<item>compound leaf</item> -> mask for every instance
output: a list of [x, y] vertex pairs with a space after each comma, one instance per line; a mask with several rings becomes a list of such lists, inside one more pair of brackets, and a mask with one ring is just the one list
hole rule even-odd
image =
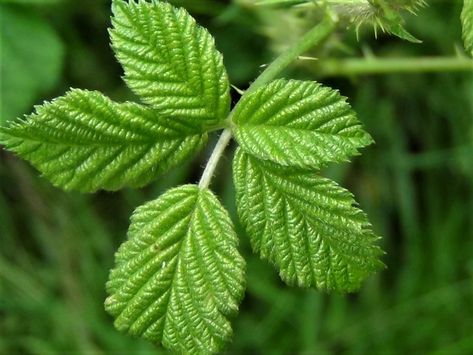
[[235, 136], [242, 148], [247, 152], [263, 160], [270, 160], [281, 165], [308, 168], [319, 168], [330, 162], [336, 162], [347, 161], [350, 156], [358, 154], [358, 148], [364, 147], [372, 142], [371, 138], [362, 128], [350, 106], [338, 92], [314, 82], [293, 80], [276, 80], [248, 95], [242, 97], [235, 110], [233, 119], [236, 125]]
[[113, 28], [110, 32], [113, 45], [117, 58], [124, 68], [125, 72], [124, 78], [128, 86], [147, 103], [173, 114], [180, 114], [201, 127], [211, 127], [216, 125], [228, 115], [230, 102], [228, 78], [223, 63], [221, 54], [216, 50], [214, 40], [207, 30], [197, 25], [194, 19], [182, 8], [178, 9], [167, 3], [154, 0], [149, 3], [141, 0], [128, 2], [117, 0], [113, 1]]
[[210, 190], [191, 185], [185, 185], [168, 191], [159, 198], [138, 208], [133, 215], [128, 240], [121, 246], [116, 255], [116, 265], [111, 274], [106, 287], [110, 295], [105, 304], [107, 311], [115, 317], [115, 325], [120, 330], [156, 342], [160, 342], [173, 351], [184, 353], [206, 353], [218, 351], [231, 334], [231, 326], [226, 317], [236, 313], [244, 291], [244, 261], [237, 251], [237, 238], [229, 215]]
[[464, 0], [463, 11], [462, 9], [461, 18], [463, 30], [463, 37], [465, 45], [465, 48], [472, 57], [473, 55], [473, 0]]
[[173, 117], [169, 118], [155, 110], [133, 103], [116, 104], [98, 92], [78, 90], [72, 90], [64, 96], [36, 108], [36, 112], [25, 120], [13, 123], [8, 127], [0, 128], [0, 142], [24, 159], [28, 160], [54, 184], [67, 190], [73, 189], [85, 192], [92, 192], [98, 189], [116, 190], [124, 186], [140, 187], [154, 179], [158, 174], [181, 162], [199, 149], [206, 140], [206, 134], [199, 134], [187, 125], [186, 121]]
[[239, 216], [251, 240], [253, 248], [264, 258], [274, 263], [280, 271], [280, 276], [285, 282], [305, 287], [315, 286], [320, 289], [340, 291], [355, 291], [364, 279], [382, 265], [378, 258], [382, 251], [374, 244], [378, 238], [373, 233], [364, 213], [356, 207], [352, 194], [340, 187], [334, 182], [310, 172], [283, 167], [270, 162], [264, 162], [238, 149], [234, 161], [234, 178], [237, 194], [237, 204]]

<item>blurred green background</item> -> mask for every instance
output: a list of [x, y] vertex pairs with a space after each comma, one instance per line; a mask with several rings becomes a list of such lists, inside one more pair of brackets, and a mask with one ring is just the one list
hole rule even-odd
[[[324, 81], [347, 96], [376, 142], [350, 163], [331, 167], [323, 173], [353, 191], [382, 239], [387, 269], [368, 279], [358, 294], [330, 295], [315, 291], [290, 288], [283, 285], [273, 268], [253, 255], [246, 236], [236, 219], [229, 150], [212, 185], [232, 214], [241, 238], [241, 250], [247, 260], [248, 288], [239, 315], [234, 321], [234, 336], [227, 353], [284, 354], [366, 354], [389, 353], [473, 354], [473, 72], [407, 73], [337, 77], [323, 76], [323, 57], [358, 57], [371, 52], [380, 57], [453, 56], [461, 46], [460, 1], [433, 1], [416, 16], [407, 16], [407, 28], [424, 43], [413, 44], [382, 35], [375, 41], [371, 30], [362, 31], [358, 42], [353, 31], [340, 31], [312, 55], [320, 57], [319, 61], [299, 61], [286, 76]], [[212, 145], [188, 165], [179, 167], [144, 189], [87, 195], [63, 192], [53, 187], [26, 163], [0, 149], [0, 354], [139, 354], [158, 353], [163, 351], [146, 342], [117, 333], [103, 308], [104, 286], [117, 247], [125, 238], [130, 214], [139, 204], [156, 197], [169, 187], [198, 180]], [[0, 42], [1, 92], [0, 123], [31, 112], [33, 105], [63, 94], [70, 87], [99, 90], [117, 100], [134, 99], [119, 77], [123, 74], [109, 46], [108, 34], [110, 2], [105, 0], [0, 0]], [[181, 0], [172, 2], [187, 8], [216, 37], [217, 47], [222, 51], [233, 84], [244, 89], [276, 54], [315, 21], [312, 13], [250, 7], [251, 1]]]

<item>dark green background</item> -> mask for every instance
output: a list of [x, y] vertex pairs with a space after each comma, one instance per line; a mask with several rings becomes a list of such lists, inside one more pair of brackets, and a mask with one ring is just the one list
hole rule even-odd
[[[285, 76], [323, 81], [347, 96], [376, 142], [350, 163], [331, 167], [323, 173], [353, 191], [382, 239], [387, 269], [368, 279], [358, 294], [330, 295], [315, 291], [290, 288], [282, 284], [273, 268], [253, 255], [246, 236], [237, 222], [231, 176], [231, 149], [222, 161], [212, 186], [231, 213], [241, 239], [241, 249], [247, 260], [248, 289], [239, 315], [234, 321], [234, 339], [227, 349], [231, 353], [251, 353], [362, 354], [395, 353], [472, 354], [473, 347], [473, 73], [416, 73], [344, 78], [320, 78], [316, 61], [304, 61]], [[0, 354], [142, 354], [162, 351], [150, 344], [118, 333], [113, 327], [111, 318], [103, 311], [104, 287], [116, 248], [125, 238], [130, 214], [139, 204], [156, 197], [168, 187], [198, 180], [212, 145], [194, 161], [172, 171], [147, 188], [89, 195], [66, 193], [54, 188], [26, 163], [0, 150]], [[117, 100], [134, 99], [119, 77], [123, 74], [108, 44], [110, 5], [106, 0], [0, 1], [1, 99], [0, 122], [31, 112], [33, 104], [61, 95], [71, 87], [99, 90]], [[244, 89], [278, 49], [290, 43], [295, 28], [304, 28], [316, 21], [310, 15], [295, 17], [286, 9], [282, 15], [269, 15], [261, 10], [216, 0], [173, 1], [184, 6], [216, 37], [217, 47], [222, 51], [233, 84]], [[461, 45], [460, 1], [433, 1], [417, 17], [407, 16], [408, 29], [424, 43], [413, 44], [382, 35], [376, 41], [370, 30], [362, 31], [358, 43], [352, 30], [340, 33], [313, 54], [318, 57], [361, 56], [362, 49], [383, 57], [422, 56], [452, 56]]]

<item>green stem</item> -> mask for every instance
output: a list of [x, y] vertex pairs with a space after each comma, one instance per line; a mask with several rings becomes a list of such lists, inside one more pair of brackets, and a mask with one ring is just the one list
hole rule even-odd
[[230, 141], [232, 137], [232, 132], [231, 128], [225, 128], [222, 132], [207, 163], [198, 186], [202, 189], [208, 187], [212, 178], [218, 163], [226, 147]]
[[406, 73], [429, 72], [456, 71], [473, 71], [473, 60], [461, 57], [425, 57], [421, 58], [364, 58], [342, 59], [330, 59], [322, 61], [312, 68], [319, 76], [351, 76], [371, 74]]
[[[322, 21], [305, 35], [291, 47], [284, 52], [271, 63], [258, 77], [250, 86], [243, 95], [247, 95], [264, 85], [276, 77], [290, 64], [302, 54], [328, 37], [336, 29], [336, 20], [327, 14]], [[227, 119], [229, 126], [222, 133], [207, 163], [199, 183], [199, 188], [208, 188], [218, 163], [225, 149], [232, 137], [231, 119]], [[231, 118], [233, 111], [229, 115]]]
[[246, 91], [245, 94], [249, 94], [275, 78], [290, 64], [301, 55], [330, 35], [336, 29], [336, 20], [329, 15], [326, 15], [320, 23], [308, 32], [293, 46], [289, 48], [273, 61], [258, 77], [250, 86]]

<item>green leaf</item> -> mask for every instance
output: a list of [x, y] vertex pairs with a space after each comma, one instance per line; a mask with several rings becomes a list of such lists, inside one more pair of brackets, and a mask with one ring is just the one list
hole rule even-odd
[[374, 28], [375, 34], [377, 37], [378, 29], [380, 29], [384, 32], [414, 43], [421, 43], [423, 42], [415, 37], [404, 28], [405, 21], [402, 15], [402, 11], [407, 11], [412, 14], [416, 14], [418, 10], [426, 5], [425, 0], [401, 0], [397, 1], [375, 0], [370, 0], [363, 5], [353, 3], [353, 6], [359, 6], [366, 7], [361, 11], [357, 12], [352, 19], [356, 26], [357, 30], [365, 22], [372, 24]]
[[282, 165], [309, 168], [320, 168], [330, 162], [336, 162], [347, 161], [350, 156], [358, 154], [358, 148], [369, 145], [372, 141], [370, 137], [362, 128], [350, 106], [338, 92], [314, 82], [291, 80], [276, 80], [248, 95], [242, 97], [235, 110], [233, 119], [236, 125], [235, 134], [237, 140], [245, 151], [263, 160], [270, 160]]
[[472, 57], [473, 55], [473, 0], [464, 0], [464, 3], [461, 15], [461, 18], [463, 30], [463, 36], [465, 48]]
[[115, 53], [125, 72], [124, 78], [129, 87], [147, 103], [168, 112], [190, 118], [199, 127], [210, 128], [218, 124], [228, 116], [230, 104], [229, 84], [221, 54], [216, 50], [214, 40], [207, 30], [197, 25], [194, 19], [183, 9], [176, 8], [167, 3], [155, 1], [149, 3], [141, 0], [128, 2], [116, 0], [113, 3], [113, 28], [110, 32]]
[[281, 278], [287, 283], [306, 287], [314, 286], [320, 289], [342, 291], [355, 291], [368, 275], [377, 270], [382, 264], [379, 260], [381, 250], [374, 244], [378, 238], [373, 233], [364, 213], [356, 207], [352, 194], [338, 186], [335, 182], [318, 176], [313, 173], [279, 166], [273, 163], [261, 161], [238, 149], [234, 161], [233, 171], [237, 194], [237, 205], [240, 218], [250, 237], [254, 250], [260, 253], [261, 257], [274, 263], [280, 271]]
[[[413, 35], [406, 30], [401, 22], [393, 21], [386, 21], [384, 30], [390, 34], [397, 36], [397, 37], [408, 41], [412, 43], [422, 43], [422, 41], [413, 36]], [[398, 20], [400, 21], [401, 17], [399, 16]]]
[[30, 11], [25, 8], [17, 8], [13, 6], [0, 5], [0, 125], [28, 112], [38, 98], [48, 92], [56, 86], [61, 74], [64, 56], [64, 47], [59, 37], [45, 19]]
[[132, 217], [129, 238], [116, 253], [116, 266], [111, 272], [107, 287], [110, 297], [105, 301], [106, 310], [115, 317], [115, 325], [119, 330], [157, 342], [176, 352], [189, 353], [212, 353], [218, 351], [231, 335], [232, 331], [227, 316], [235, 314], [244, 292], [244, 261], [237, 251], [238, 240], [228, 213], [209, 189], [201, 189], [194, 185], [187, 185], [170, 190], [157, 199], [137, 209]]
[[68, 94], [49, 103], [36, 107], [36, 112], [24, 121], [15, 122], [8, 127], [0, 128], [0, 142], [24, 159], [28, 160], [54, 184], [67, 190], [72, 189], [89, 192], [99, 189], [116, 190], [125, 186], [140, 187], [155, 179], [158, 174], [178, 164], [198, 150], [206, 140], [206, 134], [202, 135], [189, 128], [184, 120], [168, 117], [146, 107], [132, 103], [116, 104], [98, 92], [72, 90]]

